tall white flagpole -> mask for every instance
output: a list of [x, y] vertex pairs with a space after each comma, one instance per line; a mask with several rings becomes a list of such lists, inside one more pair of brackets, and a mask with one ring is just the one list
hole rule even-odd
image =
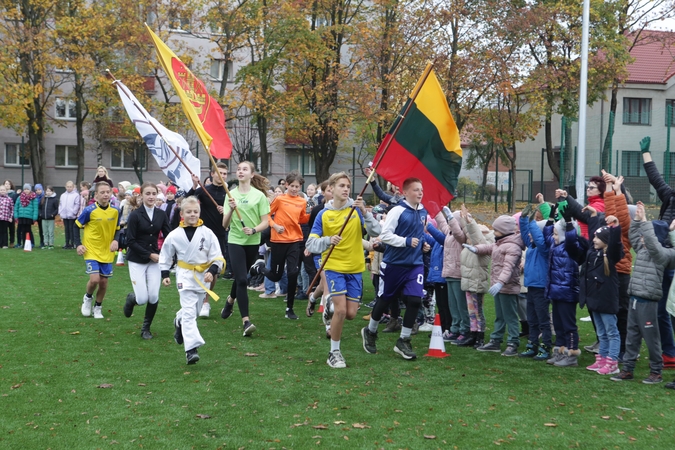
[[[580, 202], [584, 201], [585, 188], [586, 138], [586, 126], [588, 71], [588, 53], [589, 31], [589, 20], [590, 0], [583, 0], [582, 31], [581, 60], [580, 92], [579, 97], [579, 116], [578, 137], [576, 171], [576, 184], [577, 198]], [[561, 168], [561, 174], [565, 172]]]

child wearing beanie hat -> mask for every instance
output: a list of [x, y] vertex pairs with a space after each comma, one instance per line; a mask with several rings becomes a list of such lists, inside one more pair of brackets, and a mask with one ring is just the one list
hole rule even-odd
[[[580, 308], [586, 306], [593, 317], [599, 342], [599, 352], [595, 357], [597, 361], [586, 369], [602, 375], [619, 373], [618, 362], [621, 341], [617, 321], [617, 314], [619, 310], [619, 280], [615, 265], [623, 258], [623, 246], [621, 240], [621, 229], [615, 216], [610, 215], [604, 220], [612, 226], [600, 226], [594, 233], [591, 244], [582, 237], [578, 236], [575, 230], [571, 229], [569, 220], [565, 241], [565, 247], [567, 252], [582, 268], [580, 275]], [[599, 221], [597, 214], [594, 210], [588, 224], [590, 229], [594, 228]]]
[[476, 350], [484, 352], [500, 352], [505, 333], [508, 329], [508, 345], [502, 356], [516, 356], [519, 343], [520, 326], [518, 312], [518, 295], [520, 291], [520, 264], [524, 246], [520, 233], [515, 233], [516, 227], [516, 221], [512, 216], [501, 215], [493, 223], [495, 239], [495, 244], [483, 244], [475, 246], [464, 244], [465, 248], [479, 255], [491, 255], [492, 259], [491, 274], [491, 286], [488, 291], [494, 298], [496, 317], [493, 331], [490, 336], [490, 340]]
[[39, 205], [34, 192], [32, 192], [32, 187], [30, 183], [23, 184], [23, 190], [15, 202], [14, 209], [14, 218], [18, 220], [17, 233], [17, 244], [14, 248], [19, 248], [23, 247], [27, 233], [33, 246], [35, 242], [32, 231], [32, 226], [38, 219], [38, 215]]

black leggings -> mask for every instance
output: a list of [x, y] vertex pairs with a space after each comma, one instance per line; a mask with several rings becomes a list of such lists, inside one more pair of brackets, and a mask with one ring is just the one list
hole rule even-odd
[[293, 309], [295, 295], [297, 287], [297, 278], [300, 268], [301, 259], [300, 256], [300, 246], [301, 242], [285, 243], [275, 243], [270, 243], [271, 253], [271, 269], [263, 268], [262, 273], [270, 280], [276, 282], [280, 281], [284, 272], [284, 267], [286, 267], [288, 282], [286, 307], [290, 309]]
[[259, 246], [257, 245], [242, 245], [229, 243], [228, 248], [230, 260], [234, 263], [229, 267], [234, 277], [234, 281], [232, 285], [230, 295], [233, 299], [237, 299], [237, 302], [242, 318], [249, 316], [249, 301], [247, 289], [247, 275], [249, 269], [257, 259]]
[[64, 228], [65, 234], [65, 246], [73, 247], [74, 243], [74, 227], [76, 227], [75, 220], [77, 219], [63, 219]]

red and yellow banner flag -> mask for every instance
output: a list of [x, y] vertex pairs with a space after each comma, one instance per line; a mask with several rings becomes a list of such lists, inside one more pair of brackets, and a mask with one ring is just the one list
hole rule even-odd
[[[428, 65], [423, 75], [418, 81], [413, 92], [381, 144], [374, 159], [377, 173], [395, 185], [401, 187], [405, 179], [411, 177], [419, 178], [424, 186], [424, 197], [422, 202], [433, 218], [449, 201], [454, 198], [458, 177], [462, 164], [462, 153], [458, 129], [451, 114], [447, 101], [433, 69]], [[415, 91], [417, 95], [413, 98]]]
[[223, 111], [219, 104], [209, 95], [204, 83], [193, 74], [174, 53], [146, 24], [155, 45], [159, 61], [181, 100], [182, 107], [192, 127], [197, 134], [200, 140], [209, 150], [213, 157], [221, 159], [229, 159], [232, 151], [232, 144], [225, 128], [225, 120]]

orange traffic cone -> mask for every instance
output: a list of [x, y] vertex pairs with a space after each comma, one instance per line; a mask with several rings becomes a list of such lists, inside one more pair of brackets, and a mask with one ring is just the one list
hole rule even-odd
[[32, 244], [30, 238], [30, 233], [27, 232], [26, 235], [24, 246], [24, 251], [27, 252], [31, 252], [32, 250]]
[[118, 253], [116, 262], [116, 266], [123, 266], [125, 265], [124, 260], [124, 255], [122, 250], [119, 250]]
[[438, 313], [435, 317], [433, 329], [431, 336], [430, 344], [428, 353], [423, 356], [439, 358], [444, 358], [452, 355], [445, 352], [445, 345], [442, 336], [442, 330], [440, 322], [440, 316]]

